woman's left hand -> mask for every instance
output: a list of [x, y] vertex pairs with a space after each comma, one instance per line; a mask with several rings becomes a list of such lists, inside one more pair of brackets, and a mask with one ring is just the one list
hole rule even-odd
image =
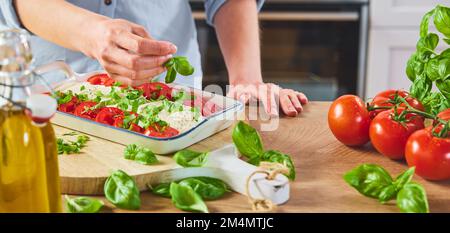
[[269, 83], [258, 83], [254, 84], [244, 84], [230, 85], [230, 87], [227, 96], [231, 97], [235, 99], [239, 100], [244, 103], [248, 103], [251, 98], [259, 100], [263, 103], [265, 111], [269, 114], [273, 116], [277, 116], [279, 111], [279, 105], [281, 109], [287, 116], [294, 117], [303, 111], [303, 105], [308, 104], [308, 99], [303, 93], [295, 91], [291, 89], [284, 89], [275, 84]]

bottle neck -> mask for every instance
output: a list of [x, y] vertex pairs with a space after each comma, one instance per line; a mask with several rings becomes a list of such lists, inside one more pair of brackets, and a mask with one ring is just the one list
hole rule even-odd
[[6, 75], [0, 75], [0, 106], [2, 107], [6, 105], [12, 105], [16, 108], [21, 107], [14, 103], [24, 104], [26, 100], [29, 95], [29, 87], [32, 83], [32, 76], [28, 71], [26, 74], [22, 73], [10, 73]]

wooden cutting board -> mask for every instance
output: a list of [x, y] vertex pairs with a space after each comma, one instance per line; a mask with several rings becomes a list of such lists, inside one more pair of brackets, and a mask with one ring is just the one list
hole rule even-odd
[[[160, 163], [153, 165], [142, 165], [133, 161], [124, 159], [123, 153], [126, 146], [92, 136], [90, 136], [90, 140], [85, 148], [83, 148], [81, 154], [59, 155], [59, 169], [61, 180], [62, 193], [67, 194], [94, 195], [103, 195], [103, 185], [108, 176], [114, 171], [119, 169], [134, 177], [140, 190], [145, 190], [148, 183], [153, 183], [157, 180], [162, 181], [166, 180], [169, 181], [175, 176], [174, 171], [181, 170], [179, 166], [174, 161], [171, 156], [157, 156]], [[200, 142], [189, 148], [200, 151], [211, 151], [222, 147], [227, 144], [231, 143], [231, 130], [233, 127], [230, 128]], [[54, 125], [55, 132], [57, 136], [67, 133], [72, 132], [73, 130]]]

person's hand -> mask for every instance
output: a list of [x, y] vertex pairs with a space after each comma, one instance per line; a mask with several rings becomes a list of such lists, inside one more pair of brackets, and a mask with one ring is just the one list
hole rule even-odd
[[279, 105], [281, 109], [287, 116], [294, 117], [303, 111], [303, 105], [308, 104], [308, 99], [303, 93], [299, 92], [289, 89], [284, 89], [275, 84], [269, 83], [259, 83], [255, 84], [246, 84], [230, 85], [230, 87], [227, 96], [239, 100], [244, 103], [248, 103], [251, 98], [259, 100], [263, 103], [265, 111], [269, 114], [273, 116], [278, 116]]
[[84, 52], [87, 55], [99, 61], [102, 66], [109, 74], [114, 79], [124, 84], [131, 85], [138, 85], [147, 82], [152, 78], [164, 72], [163, 64], [175, 53], [177, 49], [175, 45], [169, 42], [163, 41], [158, 41], [152, 38], [143, 27], [125, 20], [119, 19], [104, 19], [94, 24], [88, 35], [88, 42]]

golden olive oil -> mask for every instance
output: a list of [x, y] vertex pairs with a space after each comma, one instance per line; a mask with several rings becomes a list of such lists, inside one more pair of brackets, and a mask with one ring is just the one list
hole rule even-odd
[[26, 115], [24, 110], [18, 109], [13, 110], [11, 106], [3, 106], [0, 110], [0, 212], [61, 212], [60, 188], [58, 170], [56, 146], [54, 133], [50, 123], [43, 127], [38, 127], [32, 124], [31, 120]]

